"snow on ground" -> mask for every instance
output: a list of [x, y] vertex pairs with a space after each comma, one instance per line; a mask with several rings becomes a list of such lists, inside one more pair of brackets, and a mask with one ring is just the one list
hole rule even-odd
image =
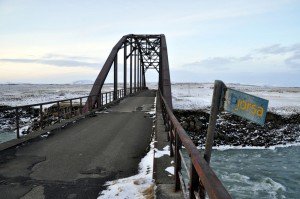
[[169, 166], [171, 167], [168, 167], [164, 170], [166, 171], [172, 175], [174, 175], [175, 171], [173, 170], [175, 169], [174, 166]]
[[[75, 84], [77, 85], [69, 84], [0, 84], [0, 105], [17, 106], [33, 104], [39, 103], [59, 100], [80, 97], [89, 95], [90, 91], [91, 91], [92, 85], [86, 84], [81, 85]], [[109, 84], [103, 86], [103, 92], [113, 90], [113, 84]]]
[[[141, 198], [154, 198], [155, 190], [155, 184], [153, 178], [153, 163], [155, 150], [154, 147], [154, 137], [150, 145], [150, 149], [149, 151], [139, 164], [139, 174], [125, 178], [107, 182], [105, 185], [107, 186], [106, 190], [102, 191], [98, 199], [105, 199], [118, 198], [122, 199]], [[155, 112], [156, 114], [156, 96], [154, 100], [154, 105], [152, 109], [145, 113], [154, 118], [156, 117]]]
[[169, 146], [165, 146], [163, 149], [163, 150], [154, 149], [155, 151], [155, 158], [159, 158], [165, 155], [169, 155], [170, 153]]
[[153, 196], [155, 187], [153, 179], [153, 174], [154, 144], [153, 140], [150, 145], [150, 150], [147, 154], [141, 161], [139, 165], [139, 173], [136, 175], [130, 177], [107, 182], [105, 185], [108, 185], [107, 189], [102, 192], [98, 199], [109, 199], [113, 198], [120, 199], [143, 198], [147, 198]]
[[[91, 84], [33, 84], [0, 84], [0, 105], [17, 106], [58, 100], [78, 97], [83, 96], [87, 96], [92, 88]], [[277, 114], [286, 115], [294, 113], [300, 113], [300, 87], [283, 87], [263, 86], [259, 86], [235, 84], [226, 84], [228, 87], [261, 97], [269, 100], [269, 111], [277, 113]], [[172, 86], [173, 106], [177, 109], [207, 109], [211, 104], [213, 89], [213, 83], [174, 83]], [[103, 92], [113, 90], [113, 84], [106, 84], [103, 88]], [[147, 86], [152, 89], [157, 89], [157, 83], [149, 83]], [[121, 83], [117, 88], [122, 88]]]
[[[236, 84], [227, 84], [225, 83], [228, 87], [244, 92], [269, 100], [269, 111], [274, 112], [278, 114], [284, 115], [288, 115], [294, 113], [300, 113], [300, 87], [283, 87], [261, 86], [246, 85]], [[175, 109], [207, 109], [211, 104], [212, 97], [213, 91], [213, 83], [177, 83], [172, 85], [173, 105]]]

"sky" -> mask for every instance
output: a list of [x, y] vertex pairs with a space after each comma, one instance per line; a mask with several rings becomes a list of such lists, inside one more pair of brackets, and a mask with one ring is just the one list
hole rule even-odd
[[[212, 82], [216, 79], [222, 80], [226, 83], [235, 83], [261, 85], [286, 86], [300, 86], [300, 1], [290, 0], [232, 0], [228, 1], [180, 0], [154, 0], [150, 1], [134, 0], [112, 0], [108, 1], [96, 0], [85, 1], [79, 0], [0, 0], [0, 83], [71, 83], [78, 80], [95, 80], [112, 48], [123, 35], [130, 34], [165, 34], [167, 40], [171, 78], [171, 82]], [[147, 81], [157, 81], [158, 74], [154, 71], [147, 71]], [[110, 74], [108, 81], [112, 78]]]

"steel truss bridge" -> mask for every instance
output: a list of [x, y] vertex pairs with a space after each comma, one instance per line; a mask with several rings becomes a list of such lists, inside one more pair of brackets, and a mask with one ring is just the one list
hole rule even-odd
[[[87, 115], [94, 111], [113, 104], [127, 97], [136, 95], [147, 89], [146, 72], [151, 69], [158, 72], [159, 78], [157, 96], [157, 105], [161, 112], [165, 129], [170, 147], [170, 157], [174, 157], [175, 166], [174, 191], [183, 191], [186, 198], [205, 198], [205, 196], [216, 199], [231, 198], [228, 192], [204, 158], [175, 117], [173, 113], [170, 74], [166, 39], [164, 35], [130, 34], [122, 37], [113, 48], [96, 79], [89, 95], [82, 97], [16, 107], [6, 108], [6, 111], [10, 111], [15, 113], [15, 122], [17, 135], [18, 139], [0, 145], [0, 152], [6, 151], [17, 145], [19, 145], [36, 137], [48, 131], [46, 121], [53, 116], [46, 113], [43, 107], [51, 105], [56, 105], [56, 118], [58, 121], [58, 125], [65, 125], [67, 119]], [[38, 119], [39, 129], [25, 136], [20, 136], [20, 118], [23, 112], [32, 107], [39, 107]], [[103, 86], [110, 71], [113, 71], [114, 81], [113, 91], [103, 92]], [[191, 164], [188, 166], [182, 154], [183, 147], [188, 154]], [[183, 179], [183, 169], [188, 173], [188, 184]], [[121, 71], [123, 78], [123, 83], [118, 81], [118, 71]], [[64, 102], [69, 103], [66, 108], [62, 107]], [[1, 160], [3, 169], [7, 163]], [[81, 104], [75, 108], [75, 102]], [[121, 83], [123, 88], [117, 88]], [[0, 167], [0, 177], [2, 171]], [[3, 181], [7, 180], [8, 176]]]

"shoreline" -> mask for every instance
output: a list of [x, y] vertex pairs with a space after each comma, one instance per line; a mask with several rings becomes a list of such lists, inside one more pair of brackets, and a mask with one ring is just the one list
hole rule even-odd
[[[245, 120], [237, 116], [227, 113], [220, 113], [217, 121], [214, 142], [214, 147], [223, 146], [220, 148], [236, 148], [241, 149], [252, 148], [263, 149], [276, 146], [284, 146], [296, 143], [300, 143], [300, 114], [294, 114], [287, 116], [282, 116], [268, 111], [266, 122], [264, 126], [261, 126]], [[195, 110], [191, 110], [175, 109], [174, 113], [176, 117], [189, 136], [190, 136], [195, 145], [200, 147], [205, 145], [206, 135], [207, 129], [208, 127], [209, 115], [206, 110], [199, 109]]]

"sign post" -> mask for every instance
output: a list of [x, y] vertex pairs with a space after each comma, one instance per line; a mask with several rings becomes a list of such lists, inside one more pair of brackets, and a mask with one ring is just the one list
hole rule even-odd
[[268, 100], [261, 98], [226, 87], [224, 83], [220, 80], [216, 80], [214, 84], [214, 89], [211, 108], [207, 133], [206, 140], [204, 156], [205, 160], [210, 163], [211, 154], [213, 143], [216, 123], [217, 117], [219, 112], [223, 110], [232, 113], [236, 115], [254, 122], [263, 126], [264, 125], [267, 112], [268, 104]]
[[214, 88], [212, 102], [209, 120], [209, 122], [206, 139], [205, 147], [204, 158], [207, 162], [209, 165], [210, 161], [212, 148], [213, 145], [214, 135], [216, 123], [218, 113], [219, 113], [222, 102], [222, 96], [224, 95], [224, 91], [226, 88], [225, 84], [221, 81], [220, 80], [216, 80], [214, 84]]

